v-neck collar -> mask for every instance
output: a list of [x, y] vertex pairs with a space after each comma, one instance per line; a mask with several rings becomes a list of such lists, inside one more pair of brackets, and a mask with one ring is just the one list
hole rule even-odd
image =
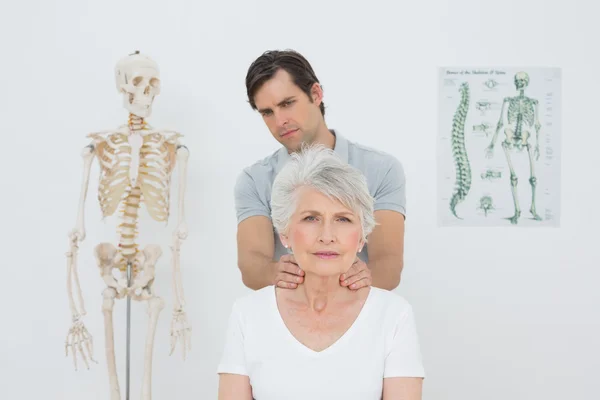
[[300, 351], [312, 357], [322, 357], [335, 351], [351, 339], [357, 329], [359, 329], [362, 321], [369, 312], [373, 291], [373, 287], [369, 288], [369, 292], [366, 299], [353, 323], [351, 325], [336, 341], [326, 348], [320, 351], [313, 350], [302, 343], [294, 336], [285, 323], [278, 306], [276, 293], [277, 287], [273, 285], [273, 289], [271, 295], [271, 311], [274, 312], [277, 323], [279, 329], [281, 329], [289, 342]]

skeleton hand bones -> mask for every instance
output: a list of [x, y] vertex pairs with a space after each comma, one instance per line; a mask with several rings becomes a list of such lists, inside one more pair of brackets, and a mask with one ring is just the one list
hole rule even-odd
[[97, 361], [93, 359], [93, 339], [89, 332], [81, 320], [81, 315], [75, 315], [73, 318], [73, 323], [67, 335], [65, 343], [65, 354], [67, 357], [71, 346], [75, 370], [77, 370], [77, 353], [79, 352], [88, 370], [89, 368], [88, 357], [92, 362], [97, 363]]

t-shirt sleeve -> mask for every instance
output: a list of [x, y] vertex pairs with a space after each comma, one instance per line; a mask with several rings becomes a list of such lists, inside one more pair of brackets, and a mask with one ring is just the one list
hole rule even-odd
[[396, 325], [385, 361], [384, 370], [384, 378], [399, 377], [425, 377], [425, 373], [420, 352], [420, 347], [412, 308], [409, 304], [406, 310]]
[[236, 213], [238, 224], [244, 220], [252, 216], [262, 215], [270, 218], [271, 217], [268, 205], [259, 196], [256, 182], [248, 172], [245, 170], [238, 176], [234, 190], [234, 194]]
[[225, 337], [225, 343], [221, 358], [217, 369], [217, 373], [226, 373], [242, 375], [248, 375], [245, 359], [244, 338], [243, 322], [242, 317], [236, 302], [234, 304], [229, 319]]
[[374, 195], [375, 202], [374, 206], [374, 210], [391, 210], [396, 211], [406, 216], [406, 182], [404, 169], [402, 164], [395, 158], [391, 156], [391, 162], [382, 182]]

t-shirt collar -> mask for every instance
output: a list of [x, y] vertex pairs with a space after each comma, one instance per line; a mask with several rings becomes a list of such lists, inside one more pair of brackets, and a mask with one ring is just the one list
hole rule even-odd
[[[348, 141], [335, 130], [330, 130], [335, 137], [334, 151], [344, 162], [348, 163]], [[290, 155], [285, 147], [282, 147], [278, 152], [278, 160], [275, 173], [279, 173], [287, 161], [291, 159]]]

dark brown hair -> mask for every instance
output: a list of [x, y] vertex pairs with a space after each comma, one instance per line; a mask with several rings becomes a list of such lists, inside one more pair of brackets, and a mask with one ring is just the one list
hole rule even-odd
[[[293, 50], [270, 50], [265, 52], [252, 63], [249, 68], [246, 77], [246, 85], [248, 100], [253, 110], [257, 109], [254, 99], [256, 93], [264, 82], [272, 78], [279, 69], [283, 69], [290, 74], [295, 85], [299, 87], [309, 98], [312, 102], [311, 91], [312, 86], [319, 81], [310, 64], [304, 56]], [[325, 116], [325, 107], [322, 101], [320, 105], [321, 114]]]

